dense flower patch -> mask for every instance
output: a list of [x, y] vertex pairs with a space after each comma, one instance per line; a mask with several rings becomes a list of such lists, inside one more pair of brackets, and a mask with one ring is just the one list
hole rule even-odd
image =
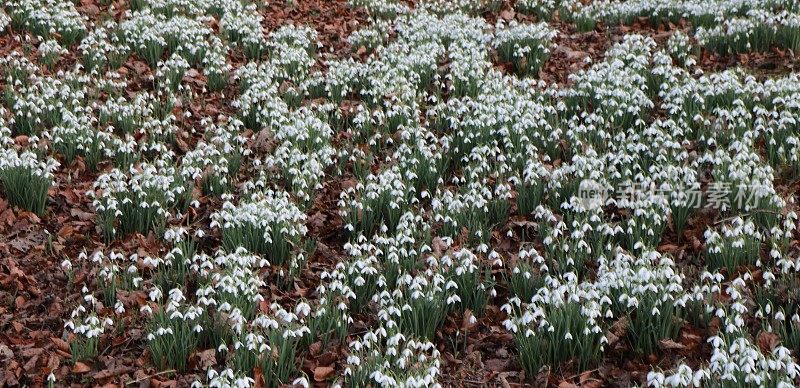
[[[800, 80], [795, 73], [767, 77], [742, 68], [705, 73], [697, 63], [701, 49], [730, 54], [800, 49], [800, 15], [795, 1], [624, 1], [518, 0], [514, 9], [537, 20], [488, 21], [483, 17], [509, 7], [502, 1], [481, 0], [400, 2], [350, 0], [349, 5], [369, 12], [370, 23], [343, 40], [354, 47], [343, 59], [321, 50], [319, 30], [291, 23], [266, 31], [262, 3], [236, 0], [138, 0], [102, 21], [87, 18], [66, 0], [26, 0], [0, 9], [0, 31], [25, 36], [26, 47], [0, 60], [4, 83], [0, 122], [0, 189], [10, 205], [47, 220], [57, 198], [54, 187], [73, 185], [71, 171], [82, 165], [94, 181], [83, 189], [93, 209], [96, 248], [65, 259], [60, 267], [80, 294], [63, 326], [73, 363], [96, 360], [120, 330], [136, 326], [146, 368], [189, 376], [196, 386], [308, 386], [314, 381], [345, 386], [439, 386], [446, 381], [447, 355], [473, 349], [470, 332], [505, 336], [521, 380], [540, 383], [550, 376], [597, 370], [623, 349], [644, 361], [648, 370], [635, 383], [653, 386], [794, 386], [800, 383], [800, 322], [798, 274], [796, 182], [800, 177]], [[552, 84], [539, 77], [562, 37], [553, 19], [584, 31], [606, 24], [632, 24], [645, 17], [658, 26], [685, 20], [692, 26], [660, 39], [636, 32], [619, 37], [601, 57], [569, 75], [567, 84]], [[304, 362], [328, 350], [342, 356], [317, 374]], [[140, 234], [158, 249], [129, 251], [129, 241]], [[678, 341], [688, 336], [699, 337], [694, 354]], [[205, 115], [207, 100], [221, 105]]]

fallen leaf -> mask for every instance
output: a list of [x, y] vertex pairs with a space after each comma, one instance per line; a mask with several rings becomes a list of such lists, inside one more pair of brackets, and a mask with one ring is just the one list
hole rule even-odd
[[324, 381], [333, 374], [335, 370], [332, 367], [328, 366], [319, 366], [321, 367], [316, 367], [314, 370], [314, 380], [318, 382], [322, 382]]
[[484, 362], [484, 366], [490, 371], [495, 372], [500, 372], [505, 371], [508, 367], [511, 361], [508, 359], [489, 359]]
[[149, 67], [146, 63], [142, 61], [135, 60], [129, 65], [138, 73], [136, 74], [142, 75], [150, 71]]
[[26, 253], [30, 251], [32, 247], [36, 246], [39, 242], [34, 240], [34, 236], [31, 235], [33, 234], [29, 234], [24, 237], [18, 237], [11, 241], [10, 245], [18, 251]]
[[432, 242], [432, 246], [433, 252], [436, 256], [442, 256], [447, 249], [448, 247], [447, 243], [444, 242], [439, 236], [433, 238]]
[[320, 365], [332, 365], [338, 358], [338, 354], [330, 351], [328, 351], [317, 357], [317, 363]]
[[22, 310], [27, 304], [27, 302], [24, 297], [20, 296], [17, 296], [15, 299], [15, 305], [18, 310]]
[[606, 337], [608, 342], [608, 346], [613, 348], [619, 341], [621, 337], [619, 337], [610, 331], [606, 333]]
[[664, 350], [679, 350], [684, 349], [687, 347], [686, 346], [671, 339], [664, 339], [660, 341], [659, 342], [659, 347]]
[[0, 357], [1, 355], [3, 359], [11, 359], [15, 356], [13, 352], [8, 346], [4, 344], [0, 344]]
[[118, 365], [112, 369], [106, 369], [97, 373], [92, 376], [95, 380], [102, 380], [132, 372], [132, 368]]
[[101, 11], [100, 10], [96, 5], [90, 3], [88, 4], [84, 4], [79, 7], [75, 8], [83, 14], [85, 14], [89, 16], [95, 16], [99, 15]]
[[581, 388], [599, 388], [603, 386], [603, 384], [600, 380], [596, 379], [592, 379], [590, 380], [585, 382], [581, 382]]
[[779, 344], [780, 340], [777, 334], [773, 332], [761, 331], [758, 335], [757, 340], [757, 344], [763, 353], [771, 353], [774, 348]]
[[74, 234], [75, 230], [73, 226], [68, 224], [63, 226], [62, 226], [57, 233], [57, 235], [61, 237], [65, 237], [65, 238]]
[[592, 372], [593, 371], [587, 371], [580, 374], [579, 379], [581, 386], [585, 386], [587, 382], [588, 382], [594, 379], [591, 378]]
[[274, 133], [269, 129], [265, 128], [257, 133], [253, 142], [252, 147], [255, 150], [260, 152], [269, 153], [275, 148], [276, 144], [274, 138]]
[[191, 148], [188, 143], [179, 137], [176, 137], [175, 140], [176, 144], [181, 151], [185, 153], [190, 152]]
[[217, 364], [215, 356], [216, 350], [212, 348], [201, 352], [197, 352], [198, 361], [198, 365], [201, 370], [206, 370], [210, 367], [214, 366]]
[[177, 387], [177, 383], [175, 380], [159, 381], [155, 379], [151, 379], [151, 383], [154, 388], [173, 388]]
[[265, 386], [264, 381], [263, 373], [260, 368], [256, 367], [254, 369], [254, 388], [262, 388]]
[[323, 213], [319, 211], [316, 212], [308, 217], [308, 222], [313, 226], [318, 229], [320, 229], [324, 227], [327, 219], [327, 216]]
[[32, 357], [24, 364], [23, 368], [27, 371], [32, 371], [35, 369], [39, 359], [39, 355], [36, 355]]
[[315, 356], [320, 354], [322, 349], [322, 342], [318, 341], [313, 343], [309, 346], [309, 351], [311, 355]]
[[514, 19], [515, 15], [515, 12], [511, 10], [504, 10], [499, 14], [500, 18], [507, 20], [511, 20]]
[[55, 354], [51, 354], [47, 362], [46, 369], [46, 370], [53, 371], [57, 369], [59, 367], [60, 363], [60, 357], [59, 357]]
[[42, 353], [43, 353], [44, 349], [40, 348], [30, 348], [23, 350], [21, 353], [24, 358], [28, 358], [40, 355]]
[[90, 371], [91, 369], [89, 366], [84, 363], [80, 362], [76, 362], [73, 368], [72, 367], [72, 372], [78, 374], [82, 374]]
[[94, 219], [94, 214], [89, 212], [81, 211], [82, 210], [75, 208], [70, 209], [70, 214], [74, 217], [76, 217], [82, 221], [88, 221]]
[[663, 244], [657, 248], [658, 251], [662, 253], [673, 253], [677, 252], [679, 248], [677, 245], [673, 244]]

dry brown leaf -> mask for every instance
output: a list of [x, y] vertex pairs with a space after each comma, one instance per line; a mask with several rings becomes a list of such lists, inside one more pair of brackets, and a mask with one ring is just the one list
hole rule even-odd
[[499, 13], [500, 18], [501, 18], [509, 21], [514, 19], [516, 14], [515, 13], [513, 10], [504, 10]]
[[90, 371], [91, 369], [89, 366], [84, 363], [80, 362], [76, 362], [72, 369], [72, 373], [81, 374], [85, 373]]
[[511, 362], [511, 360], [507, 359], [489, 359], [484, 362], [485, 368], [493, 372], [501, 372], [506, 370]]
[[76, 208], [72, 208], [69, 213], [74, 217], [76, 217], [82, 221], [88, 221], [94, 219], [94, 214], [89, 212], [86, 212]]
[[324, 381], [334, 373], [335, 369], [329, 366], [319, 366], [314, 369], [314, 380], [318, 382], [322, 382]]
[[322, 228], [324, 227], [327, 220], [327, 216], [323, 213], [319, 211], [316, 212], [308, 217], [308, 222], [313, 226], [318, 229]]
[[60, 350], [67, 352], [69, 352], [69, 346], [67, 342], [62, 339], [54, 337], [52, 337], [51, 340], [56, 347]]
[[659, 342], [659, 347], [664, 350], [681, 350], [686, 348], [686, 346], [671, 339], [664, 339], [660, 341]]
[[206, 370], [210, 367], [212, 367], [217, 364], [215, 355], [216, 351], [214, 348], [197, 353], [198, 361], [198, 365], [200, 368], [200, 370]]
[[322, 349], [322, 342], [321, 344], [320, 340], [309, 345], [309, 352], [312, 356], [316, 356], [320, 354]]
[[779, 344], [780, 340], [777, 334], [773, 332], [761, 331], [757, 338], [757, 344], [763, 353], [769, 353]]

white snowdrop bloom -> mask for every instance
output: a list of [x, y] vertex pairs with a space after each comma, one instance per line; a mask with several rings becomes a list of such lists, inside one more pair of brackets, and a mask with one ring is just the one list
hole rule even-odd
[[11, 23], [11, 18], [5, 11], [1, 11], [3, 12], [0, 12], [0, 31], [5, 31]]
[[311, 310], [311, 308], [307, 303], [303, 302], [300, 302], [295, 308], [295, 314], [299, 315], [300, 316], [308, 316]]
[[124, 314], [125, 312], [125, 308], [121, 301], [117, 301], [114, 307], [115, 310], [114, 311], [118, 314]]

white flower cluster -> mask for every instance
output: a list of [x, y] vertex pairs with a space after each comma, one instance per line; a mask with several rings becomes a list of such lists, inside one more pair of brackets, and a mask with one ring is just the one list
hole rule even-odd
[[550, 50], [553, 45], [551, 41], [556, 37], [557, 31], [549, 27], [547, 23], [529, 24], [520, 24], [512, 20], [508, 25], [501, 23], [497, 24], [493, 45], [503, 59], [514, 62], [518, 71], [525, 73], [531, 72], [535, 74], [549, 56]]
[[299, 248], [300, 239], [307, 234], [307, 228], [304, 224], [306, 216], [292, 201], [288, 193], [281, 191], [268, 190], [264, 192], [254, 193], [249, 200], [244, 200], [237, 205], [227, 200], [219, 211], [212, 214], [210, 227], [222, 229], [223, 237], [223, 246], [229, 251], [234, 251], [239, 247], [243, 247], [252, 252], [266, 255], [267, 259], [273, 264], [280, 265], [288, 261], [295, 248]]
[[247, 327], [240, 325], [235, 325], [236, 339], [232, 347], [233, 361], [238, 370], [250, 370], [254, 367], [260, 367], [267, 376], [278, 381], [289, 381], [297, 372], [294, 362], [295, 353], [299, 342], [304, 336], [308, 335], [309, 329], [298, 316], [298, 314], [306, 314], [310, 306], [301, 302], [295, 307], [295, 312], [287, 311], [280, 305], [276, 303], [271, 303], [268, 314], [260, 314], [253, 319]]
[[[206, 375], [208, 383], [207, 387], [220, 388], [231, 388], [235, 387], [240, 388], [247, 388], [255, 386], [256, 382], [253, 378], [242, 374], [241, 372], [238, 373], [231, 368], [227, 368], [219, 372], [212, 368], [209, 368]], [[205, 386], [199, 381], [195, 381], [192, 385], [193, 388], [201, 388]]]
[[14, 116], [9, 122], [16, 134], [37, 135], [43, 128], [47, 128], [57, 124], [61, 121], [64, 111], [75, 105], [84, 98], [83, 91], [74, 87], [70, 81], [78, 81], [75, 74], [67, 74], [62, 77], [54, 76], [42, 76], [28, 66], [25, 60], [18, 62], [13, 57], [10, 66], [16, 70], [7, 74], [7, 80], [10, 86], [6, 91], [6, 102]]
[[3, 10], [0, 10], [0, 35], [1, 35], [5, 34], [12, 21], [10, 16]]
[[[91, 358], [97, 354], [100, 340], [107, 328], [113, 326], [114, 322], [110, 317], [103, 317], [97, 313], [95, 304], [99, 302], [88, 291], [84, 286], [82, 302], [71, 312], [69, 320], [64, 324], [64, 328], [71, 331], [70, 350], [75, 361]], [[82, 303], [86, 303], [87, 307]]]
[[30, 151], [24, 151], [20, 152], [11, 148], [7, 148], [0, 151], [0, 171], [20, 170], [24, 170], [28, 172], [32, 178], [37, 178], [52, 181], [54, 171], [60, 166], [59, 162], [51, 158], [48, 158], [42, 161], [37, 153]]
[[298, 84], [306, 77], [309, 70], [314, 64], [313, 54], [317, 48], [317, 33], [313, 28], [307, 27], [296, 27], [292, 25], [287, 25], [269, 33], [269, 43], [270, 51], [281, 54], [272, 56], [271, 63], [279, 70], [275, 75], [282, 80], [290, 80]]
[[63, 44], [70, 45], [78, 41], [86, 33], [85, 16], [81, 15], [75, 8], [74, 3], [62, 0], [22, 0], [15, 3], [9, 10], [12, 25], [16, 28], [23, 28], [28, 29], [36, 35], [47, 38], [54, 34], [58, 34], [59, 38]]
[[347, 39], [348, 43], [352, 46], [353, 50], [358, 50], [361, 46], [368, 50], [372, 50], [388, 40], [388, 32], [389, 24], [380, 20], [376, 20], [371, 26], [365, 27], [355, 31], [348, 36]]
[[427, 0], [420, 3], [420, 8], [435, 14], [442, 15], [461, 13], [468, 14], [475, 14], [485, 10], [492, 10], [496, 11], [502, 6], [502, 2], [494, 0]]
[[102, 227], [107, 238], [115, 237], [118, 230], [123, 236], [133, 232], [146, 233], [151, 230], [158, 231], [163, 228], [172, 209], [188, 206], [191, 192], [178, 172], [168, 161], [159, 160], [154, 164], [144, 162], [125, 171], [116, 168], [99, 176], [87, 194], [99, 215]]
[[238, 134], [243, 128], [243, 123], [236, 119], [222, 119], [219, 124], [212, 124], [208, 119], [203, 119], [202, 125], [206, 126], [203, 140], [199, 141], [194, 149], [186, 153], [181, 160], [181, 174], [186, 181], [199, 180], [204, 193], [220, 195], [228, 190], [241, 165], [242, 158], [250, 154], [250, 150], [244, 148], [245, 138]]
[[209, 90], [214, 91], [222, 90], [227, 84], [230, 73], [234, 67], [228, 61], [228, 49], [221, 39], [214, 35], [209, 38], [210, 46], [203, 60], [202, 66], [207, 77], [207, 86]]
[[350, 353], [347, 359], [347, 366], [345, 370], [345, 382], [351, 386], [361, 386], [374, 385], [384, 387], [404, 386], [409, 387], [441, 387], [437, 382], [440, 371], [439, 353], [432, 342], [412, 340], [401, 333], [389, 334], [393, 332], [382, 327], [365, 334], [360, 340], [350, 343]]
[[722, 21], [722, 23], [709, 28], [700, 27], [696, 33], [697, 40], [700, 44], [721, 52], [740, 53], [751, 51], [764, 51], [774, 44], [780, 45], [785, 48], [794, 50], [800, 48], [797, 35], [800, 27], [800, 16], [793, 12], [786, 11], [774, 12], [760, 8], [755, 8], [748, 11], [745, 16], [732, 18]]
[[[79, 259], [86, 261], [90, 261], [95, 268], [99, 268], [97, 283], [98, 288], [102, 291], [104, 296], [106, 305], [114, 305], [118, 302], [117, 297], [117, 290], [121, 290], [132, 291], [142, 286], [144, 280], [139, 272], [139, 254], [132, 254], [127, 256], [121, 253], [112, 250], [107, 254], [102, 251], [98, 251], [94, 253], [89, 257], [85, 252], [79, 255]], [[151, 258], [145, 257], [141, 261], [148, 262]]]
[[257, 274], [258, 269], [267, 265], [266, 261], [254, 255], [248, 253], [245, 249], [240, 247], [234, 252], [226, 255], [219, 252], [214, 259], [214, 264], [219, 268], [219, 272], [211, 274], [210, 279], [214, 287], [214, 294], [218, 304], [218, 310], [225, 313], [231, 313], [235, 309], [244, 319], [252, 319], [257, 309], [258, 304], [264, 299], [259, 290], [267, 284]]
[[277, 128], [273, 140], [278, 144], [271, 154], [264, 158], [263, 164], [266, 169], [282, 177], [287, 188], [291, 188], [292, 193], [303, 202], [308, 203], [322, 186], [321, 182], [324, 181], [326, 169], [333, 164], [335, 152], [330, 143], [333, 135], [333, 130], [327, 122], [320, 118], [326, 112], [322, 111], [316, 111], [303, 107], [291, 113], [285, 124]]
[[393, 19], [400, 15], [402, 15], [410, 12], [411, 10], [408, 6], [397, 0], [348, 0], [348, 4], [353, 7], [363, 7], [374, 17], [385, 19]]
[[649, 354], [657, 349], [658, 341], [665, 339], [676, 339], [680, 329], [680, 322], [675, 319], [681, 317], [690, 297], [683, 288], [684, 276], [676, 271], [675, 263], [670, 257], [663, 257], [656, 251], [644, 252], [638, 257], [634, 258], [620, 251], [610, 262], [601, 264], [598, 270], [598, 286], [603, 294], [609, 295], [612, 300], [611, 310], [618, 316], [627, 316], [631, 317], [628, 323], [628, 334], [635, 349], [643, 354]]
[[180, 84], [184, 74], [190, 68], [190, 64], [181, 55], [174, 53], [165, 61], [159, 62], [157, 66], [158, 66], [155, 76], [159, 81], [163, 82], [165, 88], [176, 90], [180, 87]]
[[[448, 279], [433, 266], [414, 275], [407, 273], [399, 277], [394, 288], [382, 290], [375, 298], [379, 305], [377, 315], [385, 327], [390, 330], [397, 330], [408, 335], [429, 340], [434, 338], [436, 330], [443, 322], [448, 311], [461, 301], [456, 292], [458, 285], [453, 281]], [[379, 285], [385, 282], [378, 280]]]
[[347, 222], [346, 229], [351, 232], [358, 232], [371, 233], [382, 227], [386, 227], [391, 230], [397, 225], [404, 208], [417, 199], [410, 197], [414, 189], [406, 184], [399, 169], [395, 167], [381, 172], [376, 175], [370, 174], [366, 180], [366, 184], [360, 182], [354, 187], [349, 188], [342, 192], [339, 200], [340, 214]]
[[557, 10], [562, 18], [569, 18], [574, 8], [582, 4], [573, 0], [518, 0], [515, 4], [515, 8], [520, 12], [528, 14], [534, 14], [542, 20], [550, 20]]
[[251, 58], [259, 58], [266, 46], [266, 42], [261, 25], [263, 18], [257, 11], [257, 5], [254, 3], [247, 4], [239, 1], [223, 1], [221, 7], [223, 14], [219, 21], [220, 29], [226, 33], [228, 40], [242, 46], [246, 54]]
[[530, 303], [522, 304], [518, 298], [512, 298], [503, 308], [510, 316], [503, 324], [515, 337], [520, 354], [520, 362], [527, 371], [538, 371], [540, 367], [559, 363], [569, 359], [576, 359], [586, 366], [601, 356], [603, 347], [608, 341], [600, 324], [612, 300], [592, 283], [578, 283], [574, 274], [569, 273], [560, 279], [550, 277], [546, 278], [546, 286], [540, 289], [532, 298]]
[[64, 48], [54, 39], [50, 39], [41, 42], [38, 47], [37, 50], [42, 62], [47, 65], [52, 67], [61, 55], [64, 55], [68, 53], [68, 50]]
[[689, 64], [688, 60], [693, 51], [693, 47], [689, 36], [683, 32], [677, 31], [675, 33], [671, 34], [667, 41], [667, 49], [670, 56], [680, 63], [683, 64]]
[[0, 184], [3, 188], [9, 203], [40, 215], [44, 213], [48, 196], [48, 192], [54, 181], [54, 171], [61, 165], [54, 159], [48, 156], [43, 162], [37, 152], [31, 150], [19, 151], [13, 148], [2, 148], [0, 152]]
[[119, 68], [130, 51], [129, 47], [123, 43], [120, 36], [115, 32], [119, 25], [113, 20], [107, 20], [90, 31], [81, 41], [77, 49], [81, 53], [84, 67], [90, 71], [93, 71], [107, 64], [112, 68]]
[[188, 16], [182, 15], [172, 15], [168, 16], [149, 8], [134, 11], [126, 11], [125, 17], [119, 24], [119, 30], [127, 44], [153, 67], [157, 65], [164, 53], [168, 51], [179, 54], [192, 64], [201, 63], [210, 45], [207, 38], [214, 33], [207, 25], [211, 18], [203, 15]]
[[761, 9], [768, 8], [781, 3], [765, 0], [744, 1], [740, 0], [716, 0], [700, 2], [689, 0], [672, 0], [668, 1], [640, 0], [620, 2], [613, 0], [600, 0], [587, 5], [575, 6], [571, 18], [577, 18], [601, 20], [612, 23], [621, 21], [627, 24], [632, 24], [637, 17], [644, 16], [651, 17], [656, 23], [676, 22], [682, 18], [688, 19], [695, 26], [706, 26], [714, 24], [727, 17], [744, 13], [750, 8]]
[[761, 233], [754, 222], [750, 220], [746, 221], [740, 217], [736, 217], [728, 223], [722, 225], [721, 230], [709, 229], [705, 231], [704, 235], [707, 247], [707, 259], [710, 269], [717, 269], [725, 267], [731, 270], [743, 264], [754, 263], [760, 260], [759, 257], [760, 243], [763, 238]]
[[280, 98], [276, 74], [277, 70], [274, 66], [268, 63], [256, 64], [251, 62], [236, 70], [235, 75], [239, 82], [243, 92], [233, 101], [232, 105], [239, 110], [242, 120], [248, 128], [259, 129], [263, 127], [276, 128], [284, 123], [289, 114], [289, 108], [286, 102]]
[[[315, 291], [318, 297], [312, 308], [306, 315], [311, 338], [320, 338], [324, 345], [333, 338], [338, 339], [341, 343], [345, 339], [349, 331], [349, 327], [354, 321], [350, 314], [353, 309], [354, 302], [365, 299], [359, 297], [349, 286], [347, 276], [352, 268], [346, 268], [344, 263], [339, 262], [332, 271], [325, 271], [320, 274], [321, 283]], [[366, 285], [366, 280], [362, 277], [356, 287]]]

